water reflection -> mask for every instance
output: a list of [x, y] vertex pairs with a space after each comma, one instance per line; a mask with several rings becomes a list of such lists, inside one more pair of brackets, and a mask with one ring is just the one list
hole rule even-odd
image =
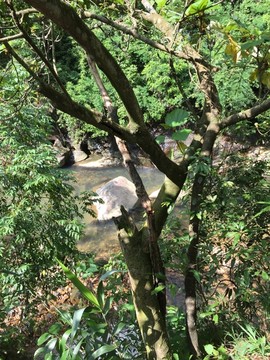
[[[86, 213], [84, 220], [86, 227], [84, 236], [80, 241], [78, 245], [79, 250], [85, 252], [92, 252], [96, 253], [98, 258], [107, 258], [111, 254], [120, 250], [118, 241], [116, 228], [113, 221], [98, 221]], [[90, 167], [90, 161], [88, 168], [87, 162], [83, 162], [83, 166], [79, 165], [75, 165], [64, 171], [72, 171], [77, 181], [74, 185], [75, 189], [79, 193], [83, 191], [90, 190], [94, 191], [109, 181], [119, 176], [124, 176], [131, 180], [128, 172], [125, 168], [120, 166], [96, 168]], [[164, 174], [153, 168], [139, 167], [138, 171], [149, 194], [158, 189], [161, 185], [164, 179]]]

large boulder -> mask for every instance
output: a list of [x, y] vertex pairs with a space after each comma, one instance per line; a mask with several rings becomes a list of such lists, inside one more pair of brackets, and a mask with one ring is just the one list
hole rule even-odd
[[83, 151], [79, 149], [76, 149], [72, 151], [73, 157], [75, 163], [82, 161], [88, 158], [88, 155]]
[[53, 146], [56, 150], [56, 157], [60, 168], [67, 165], [69, 165], [73, 162], [71, 161], [72, 151], [68, 148], [64, 147], [59, 139], [56, 139], [53, 145]]
[[120, 207], [123, 205], [127, 211], [134, 206], [138, 199], [136, 193], [134, 184], [126, 178], [122, 176], [113, 179], [100, 188], [95, 191], [104, 202], [105, 203], [96, 203], [97, 213], [97, 220], [108, 220], [121, 215]]

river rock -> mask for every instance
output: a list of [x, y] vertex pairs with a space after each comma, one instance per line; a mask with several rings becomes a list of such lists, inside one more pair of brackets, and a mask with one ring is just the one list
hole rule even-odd
[[99, 203], [95, 203], [97, 210], [97, 220], [108, 220], [121, 215], [120, 206], [123, 205], [126, 210], [130, 210], [134, 206], [138, 199], [136, 193], [134, 184], [126, 178], [122, 176], [113, 179], [100, 188], [95, 191], [104, 202], [103, 204]]
[[56, 139], [53, 146], [56, 150], [56, 157], [60, 168], [61, 167], [71, 164], [71, 155], [72, 153], [70, 149], [63, 146], [60, 140], [58, 139]]
[[76, 149], [72, 151], [73, 154], [73, 158], [75, 163], [85, 160], [85, 159], [89, 157], [88, 156], [84, 151], [77, 149]]

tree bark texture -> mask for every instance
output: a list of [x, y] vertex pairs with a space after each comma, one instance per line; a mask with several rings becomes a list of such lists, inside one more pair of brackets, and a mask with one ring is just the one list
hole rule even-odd
[[153, 294], [154, 284], [152, 272], [152, 263], [148, 247], [149, 239], [143, 230], [139, 231], [124, 208], [122, 208], [122, 215], [119, 220], [115, 220], [119, 230], [118, 235], [122, 251], [129, 270], [129, 276], [130, 282], [136, 314], [142, 337], [145, 344], [147, 359], [154, 360], [172, 359], [166, 327], [165, 319], [160, 308], [160, 305], [156, 294]]

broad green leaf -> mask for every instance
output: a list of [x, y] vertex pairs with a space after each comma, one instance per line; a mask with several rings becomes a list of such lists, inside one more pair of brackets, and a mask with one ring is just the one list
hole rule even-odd
[[118, 347], [115, 345], [104, 345], [101, 347], [92, 354], [92, 358], [95, 359], [96, 359], [101, 356], [115, 350]]
[[155, 0], [156, 3], [159, 10], [160, 10], [166, 5], [166, 1], [168, 0]]
[[99, 310], [101, 311], [101, 310], [97, 297], [80, 281], [76, 275], [71, 272], [68, 268], [57, 259], [57, 261], [65, 273], [68, 278], [86, 299], [94, 306]]
[[47, 332], [46, 332], [40, 336], [37, 342], [38, 347], [39, 346], [43, 344], [49, 339], [52, 337], [52, 334], [51, 334]]
[[204, 344], [204, 348], [206, 352], [208, 355], [212, 355], [214, 351], [214, 349], [213, 345], [209, 344], [205, 345]]
[[164, 135], [160, 135], [156, 137], [156, 142], [159, 144], [164, 143], [165, 139], [165, 136]]
[[177, 131], [172, 134], [172, 139], [173, 139], [177, 141], [185, 141], [187, 139], [189, 135], [192, 131], [193, 130], [187, 129], [182, 129]]
[[209, 0], [199, 0], [190, 5], [186, 11], [186, 15], [193, 15], [199, 13], [201, 11], [205, 10], [209, 4]]
[[43, 346], [42, 348], [38, 348], [35, 352], [34, 355], [34, 359], [39, 358], [40, 358], [40, 355], [45, 352], [45, 348]]
[[213, 321], [217, 326], [219, 319], [219, 318], [218, 314], [215, 314], [213, 317]]
[[53, 360], [53, 355], [50, 351], [50, 353], [48, 353], [44, 356], [44, 360]]
[[269, 280], [269, 276], [267, 272], [263, 271], [262, 271], [261, 275], [263, 280], [268, 281]]
[[56, 323], [52, 325], [49, 329], [49, 333], [55, 335], [59, 333], [62, 328], [62, 325], [60, 323]]
[[166, 115], [165, 120], [165, 124], [170, 127], [176, 127], [182, 125], [187, 121], [189, 114], [186, 110], [178, 108], [176, 109], [175, 109]]
[[241, 44], [241, 50], [244, 50], [242, 51], [252, 49], [256, 46], [260, 45], [262, 42], [262, 40], [254, 40], [252, 41], [248, 41], [244, 43]]
[[45, 347], [47, 353], [48, 352], [53, 351], [56, 345], [58, 340], [57, 338], [54, 338], [52, 339], [47, 343]]

